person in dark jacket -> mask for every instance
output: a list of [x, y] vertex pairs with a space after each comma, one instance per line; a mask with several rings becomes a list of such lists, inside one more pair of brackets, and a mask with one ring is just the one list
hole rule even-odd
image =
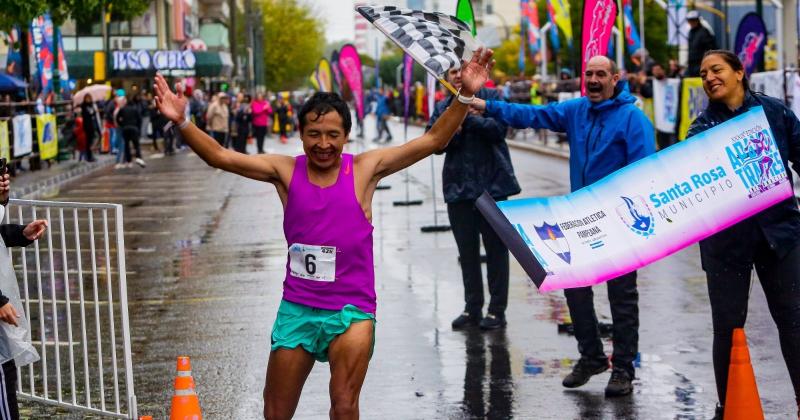
[[92, 151], [95, 139], [99, 136], [100, 132], [98, 111], [91, 95], [86, 94], [80, 108], [81, 110], [82, 128], [85, 138], [85, 143], [83, 146], [83, 150], [80, 150], [80, 157], [89, 162], [94, 162]]
[[[778, 328], [781, 348], [797, 400], [800, 403], [800, 298], [800, 212], [797, 199], [793, 196], [700, 242], [701, 260], [707, 279], [714, 333], [712, 354], [718, 397], [721, 403], [725, 402], [733, 330], [745, 326], [751, 283], [751, 273], [754, 267], [764, 291], [770, 312]], [[781, 100], [751, 92], [741, 61], [733, 52], [722, 50], [713, 50], [708, 52], [702, 62], [700, 74], [709, 100], [708, 108], [691, 124], [688, 135], [693, 136], [737, 116], [755, 107], [763, 107], [784, 167], [792, 185], [793, 177], [788, 168], [791, 161], [796, 173], [800, 167], [800, 120]], [[717, 406], [717, 418], [723, 419], [723, 406]]]
[[[17, 366], [15, 360], [11, 359], [3, 363], [0, 369], [0, 380], [3, 384], [0, 388], [0, 407], [4, 407], [0, 412], [0, 418], [18, 420], [19, 414], [16, 392], [17, 386]], [[0, 252], [5, 252], [7, 247], [26, 247], [42, 236], [47, 228], [47, 220], [35, 220], [27, 225], [7, 224], [0, 225], [0, 235], [5, 246]], [[17, 327], [19, 315], [16, 308], [10, 303], [10, 299], [0, 289], [0, 321]], [[9, 175], [5, 174], [0, 177], [0, 205], [5, 206], [8, 201], [10, 188]], [[5, 213], [3, 208], [0, 213]], [[4, 219], [1, 214], [0, 219]]]
[[246, 153], [247, 140], [250, 135], [250, 126], [252, 119], [251, 100], [251, 96], [240, 93], [237, 96], [237, 101], [236, 108], [234, 112], [234, 120], [236, 124], [236, 137], [233, 142], [233, 149], [240, 153]]
[[[495, 329], [506, 325], [505, 314], [508, 300], [509, 278], [509, 253], [502, 241], [473, 204], [484, 191], [488, 191], [495, 200], [504, 200], [521, 191], [515, 176], [505, 139], [506, 125], [497, 119], [485, 116], [483, 111], [472, 109], [462, 124], [460, 129], [443, 151], [446, 155], [442, 175], [444, 198], [447, 205], [450, 222], [458, 250], [464, 286], [465, 307], [463, 313], [452, 322], [452, 328], [457, 329], [472, 325], [479, 325], [483, 329]], [[486, 317], [482, 318], [484, 298], [480, 254], [480, 242], [482, 238], [487, 258], [487, 279], [491, 297]], [[453, 95], [437, 104], [427, 129], [429, 130], [455, 99]], [[460, 71], [452, 68], [447, 75], [448, 81], [458, 90], [461, 86]], [[499, 100], [498, 90], [482, 88], [475, 96], [485, 99]]]
[[141, 155], [140, 139], [142, 122], [142, 111], [140, 105], [133, 97], [129, 97], [127, 102], [118, 112], [116, 118], [116, 122], [122, 133], [124, 141], [124, 154], [125, 164], [131, 165], [132, 159], [131, 146], [135, 148], [136, 163], [142, 167], [147, 166]]
[[706, 52], [717, 48], [715, 38], [708, 29], [701, 23], [699, 14], [695, 9], [687, 12], [686, 18], [691, 28], [688, 35], [688, 59], [687, 68], [685, 74], [686, 77], [698, 77], [700, 72], [700, 66], [702, 58]]
[[[486, 109], [488, 115], [499, 119], [516, 128], [546, 128], [554, 131], [567, 133], [570, 149], [570, 170], [571, 190], [575, 191], [596, 181], [629, 164], [654, 153], [655, 143], [653, 126], [643, 112], [634, 105], [635, 99], [626, 89], [626, 83], [620, 80], [620, 75], [615, 63], [606, 57], [594, 56], [587, 63], [585, 74], [587, 96], [545, 106], [526, 105], [476, 99], [473, 104], [479, 109]], [[613, 323], [613, 370], [604, 394], [610, 397], [631, 394], [634, 375], [633, 363], [638, 351], [638, 293], [636, 285], [636, 271], [608, 281], [608, 291]], [[592, 376], [608, 369], [608, 359], [604, 352], [598, 329], [598, 323], [593, 304], [593, 294], [591, 286], [564, 290], [570, 312], [581, 358], [562, 383], [566, 388], [582, 387]]]

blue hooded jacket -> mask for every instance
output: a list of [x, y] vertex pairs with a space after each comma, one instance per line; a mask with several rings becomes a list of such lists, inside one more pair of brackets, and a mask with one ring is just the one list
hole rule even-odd
[[540, 106], [493, 101], [487, 101], [486, 110], [488, 115], [499, 119], [516, 128], [543, 128], [558, 132], [566, 132], [570, 147], [570, 176], [571, 190], [575, 191], [597, 181], [613, 172], [655, 152], [654, 128], [645, 114], [634, 105], [636, 98], [629, 93], [626, 82], [622, 81], [616, 85], [616, 95], [610, 99], [595, 104], [586, 97]]

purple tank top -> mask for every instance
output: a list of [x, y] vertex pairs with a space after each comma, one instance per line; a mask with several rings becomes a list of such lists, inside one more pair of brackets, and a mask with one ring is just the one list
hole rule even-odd
[[340, 310], [349, 303], [365, 312], [374, 314], [376, 310], [376, 298], [374, 282], [373, 243], [373, 227], [358, 202], [354, 187], [353, 164], [353, 155], [343, 153], [337, 181], [332, 186], [322, 188], [311, 183], [308, 178], [306, 155], [297, 156], [289, 188], [284, 220], [284, 233], [289, 248], [283, 298], [288, 301], [326, 310]]

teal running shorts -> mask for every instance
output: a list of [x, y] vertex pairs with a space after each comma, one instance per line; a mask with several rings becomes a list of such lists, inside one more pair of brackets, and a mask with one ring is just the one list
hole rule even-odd
[[[328, 349], [331, 342], [338, 336], [342, 334], [354, 323], [369, 320], [376, 322], [374, 315], [362, 311], [356, 307], [348, 304], [338, 311], [319, 309], [282, 300], [277, 315], [271, 334], [271, 350], [275, 351], [281, 348], [292, 349], [301, 346], [313, 356], [317, 361], [328, 362]], [[370, 358], [374, 350], [375, 336], [373, 323], [373, 337], [370, 352]]]

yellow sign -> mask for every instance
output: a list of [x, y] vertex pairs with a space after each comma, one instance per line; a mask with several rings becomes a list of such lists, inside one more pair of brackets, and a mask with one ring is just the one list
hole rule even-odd
[[102, 81], [106, 79], [106, 57], [105, 52], [101, 51], [94, 51], [94, 58], [93, 62], [94, 66], [94, 75], [93, 79], [96, 81]]
[[8, 120], [0, 120], [0, 158], [6, 159], [6, 161], [10, 161], [11, 159], [8, 124]]
[[52, 159], [56, 157], [58, 153], [58, 144], [56, 124], [56, 116], [51, 114], [36, 115], [36, 124], [40, 158], [44, 160]]
[[686, 139], [691, 123], [695, 120], [697, 116], [705, 110], [708, 104], [708, 98], [703, 88], [702, 79], [697, 76], [692, 78], [683, 78], [681, 86], [680, 123], [678, 133], [678, 139], [682, 141]]

